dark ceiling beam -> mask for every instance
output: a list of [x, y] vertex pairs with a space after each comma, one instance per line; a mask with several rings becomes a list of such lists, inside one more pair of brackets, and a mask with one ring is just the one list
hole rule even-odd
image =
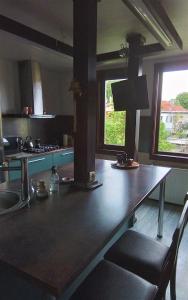
[[[161, 51], [163, 51], [166, 49], [159, 43], [154, 43], [149, 45], [141, 46], [137, 49], [136, 54], [139, 56], [148, 56]], [[118, 59], [123, 59], [120, 56], [119, 51], [114, 51], [112, 52], [105, 53], [99, 54], [97, 56], [97, 62], [99, 62], [111, 60]]]
[[0, 30], [2, 30], [18, 36], [45, 47], [69, 56], [73, 56], [73, 47], [47, 35], [29, 27], [23, 24], [9, 18], [2, 15], [0, 15]]
[[[11, 19], [2, 15], [0, 15], [0, 30], [2, 30], [15, 35], [22, 38], [30, 41], [47, 48], [66, 55], [73, 57], [73, 47], [58, 40], [38, 31], [27, 26], [21, 23]], [[155, 44], [147, 45], [139, 48], [138, 50], [138, 54], [143, 56], [150, 55], [154, 53], [159, 52], [164, 50], [164, 48], [161, 44], [157, 43]], [[120, 59], [119, 52], [120, 51], [113, 51], [115, 52], [110, 52], [97, 55], [97, 62], [100, 62], [109, 60]]]
[[111, 52], [103, 53], [97, 55], [97, 62], [110, 61], [110, 60], [119, 59], [121, 58], [119, 54], [119, 51], [115, 51]]

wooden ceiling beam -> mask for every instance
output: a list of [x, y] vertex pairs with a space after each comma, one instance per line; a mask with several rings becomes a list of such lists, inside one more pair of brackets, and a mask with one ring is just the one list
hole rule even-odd
[[[155, 43], [153, 44], [142, 46], [139, 47], [136, 52], [136, 55], [141, 56], [148, 56], [161, 51], [163, 51], [166, 49], [159, 43]], [[99, 62], [111, 60], [118, 59], [123, 59], [120, 56], [119, 51], [120, 50], [106, 53], [98, 54], [97, 57], [97, 62]]]
[[[47, 48], [66, 55], [73, 57], [73, 47], [61, 41], [49, 36], [48, 35], [31, 28], [21, 23], [2, 15], [0, 15], [0, 30], [2, 30], [15, 35], [22, 38], [30, 41]], [[164, 50], [164, 48], [161, 44], [157, 43], [149, 45], [143, 46], [138, 49], [138, 55], [142, 55], [144, 56], [159, 52]], [[98, 54], [97, 57], [97, 62], [99, 62], [117, 59], [122, 59], [119, 55], [119, 51], [115, 51], [106, 53]]]
[[0, 30], [2, 30], [20, 37], [40, 45], [53, 50], [69, 56], [73, 56], [73, 47], [47, 35], [29, 27], [21, 23], [11, 19], [2, 15], [0, 15]]

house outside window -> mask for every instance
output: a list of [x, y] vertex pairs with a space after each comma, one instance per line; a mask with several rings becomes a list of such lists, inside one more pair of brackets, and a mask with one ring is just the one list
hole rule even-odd
[[153, 111], [154, 129], [152, 149], [152, 158], [179, 161], [183, 160], [188, 162], [188, 63], [179, 62], [175, 64], [168, 63], [155, 65], [154, 88], [154, 96], [153, 103], [154, 107]]

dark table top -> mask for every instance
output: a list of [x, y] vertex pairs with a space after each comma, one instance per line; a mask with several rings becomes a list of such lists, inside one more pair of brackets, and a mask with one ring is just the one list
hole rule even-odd
[[[59, 194], [50, 196], [48, 199], [41, 201], [35, 201], [30, 209], [26, 208], [10, 215], [0, 217], [0, 226], [1, 230], [0, 239], [0, 261], [12, 267], [26, 277], [33, 280], [54, 295], [60, 295], [69, 285], [76, 278], [120, 228], [121, 224], [127, 220], [142, 201], [166, 176], [171, 169], [164, 167], [141, 165], [138, 169], [126, 170], [112, 169], [110, 161], [96, 160], [96, 166], [97, 174], [99, 179], [104, 185], [92, 191], [82, 191], [72, 188], [68, 185], [61, 185]], [[63, 167], [63, 175], [70, 176], [73, 172], [73, 165], [68, 165]]]

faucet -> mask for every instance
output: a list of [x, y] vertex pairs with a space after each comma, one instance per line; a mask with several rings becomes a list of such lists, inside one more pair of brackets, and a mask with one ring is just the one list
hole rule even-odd
[[3, 162], [0, 166], [0, 171], [16, 171], [21, 170], [21, 192], [22, 200], [27, 201], [29, 202], [30, 198], [29, 191], [29, 184], [28, 167], [28, 158], [24, 157], [26, 158], [13, 159], [16, 160], [20, 160], [21, 162], [21, 166], [9, 166], [8, 167], [7, 162]]

